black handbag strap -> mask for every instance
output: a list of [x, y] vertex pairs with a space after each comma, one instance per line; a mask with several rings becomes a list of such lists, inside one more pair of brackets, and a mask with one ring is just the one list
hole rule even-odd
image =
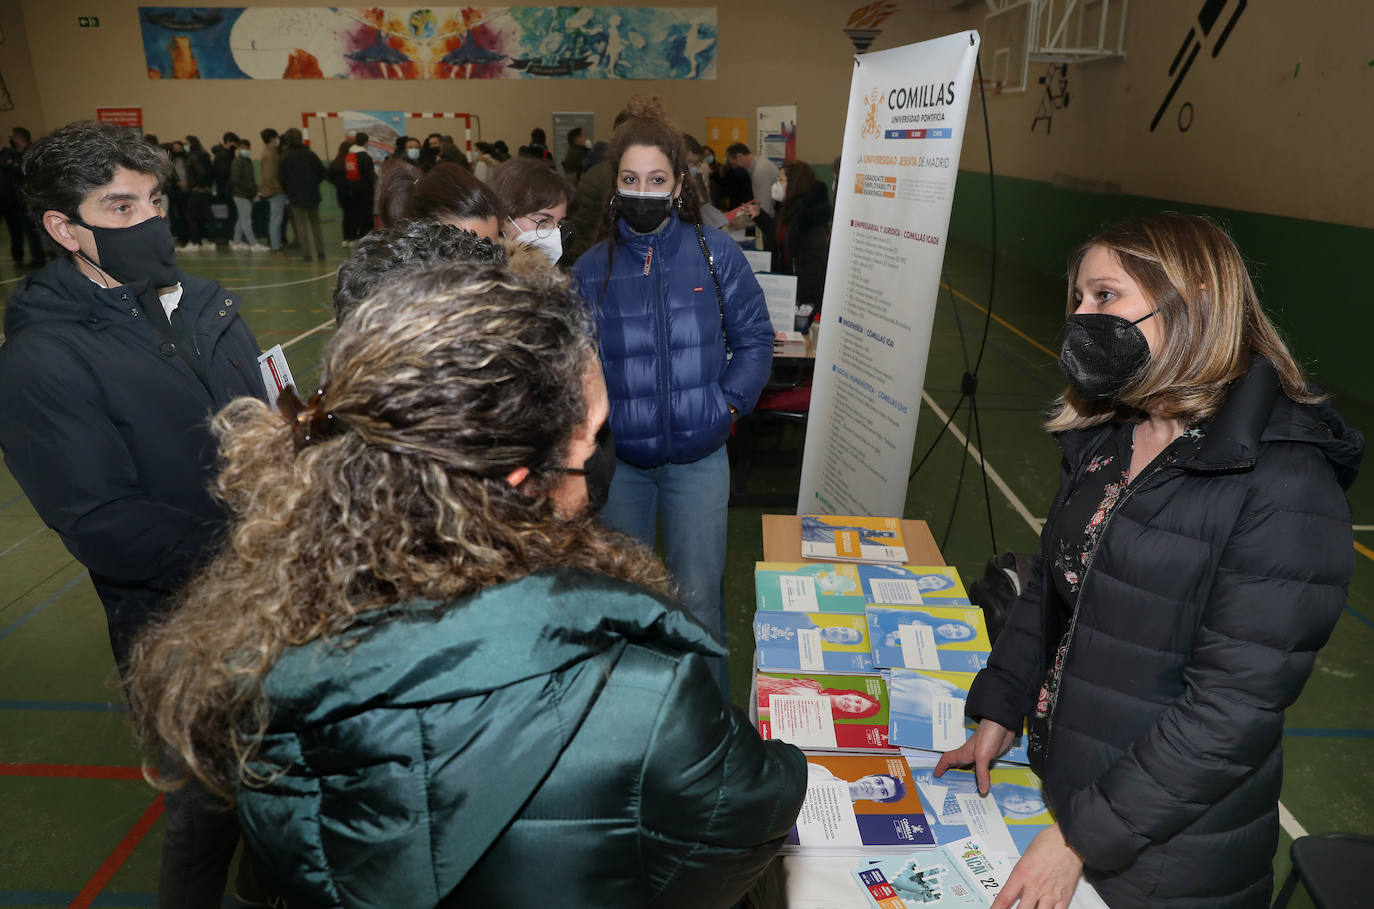
[[727, 358], [732, 354], [725, 327], [725, 320], [723, 296], [713, 256], [709, 249], [703, 230], [700, 224], [693, 225], [701, 249], [706, 260], [713, 283], [718, 304], [721, 322], [721, 336], [726, 349]]

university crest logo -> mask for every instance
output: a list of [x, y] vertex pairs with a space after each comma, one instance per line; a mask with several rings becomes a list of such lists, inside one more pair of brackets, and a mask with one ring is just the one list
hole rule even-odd
[[866, 109], [866, 115], [860, 131], [861, 138], [875, 138], [881, 135], [882, 131], [878, 123], [877, 109], [882, 97], [882, 91], [876, 87], [863, 99]]

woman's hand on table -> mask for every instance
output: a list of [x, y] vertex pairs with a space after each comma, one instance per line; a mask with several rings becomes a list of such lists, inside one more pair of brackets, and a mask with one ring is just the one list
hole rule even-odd
[[990, 785], [989, 764], [1009, 749], [1016, 736], [1014, 731], [989, 719], [982, 719], [971, 737], [960, 747], [942, 754], [934, 770], [934, 776], [939, 778], [948, 768], [973, 766], [979, 795], [987, 795]]
[[1083, 861], [1065, 840], [1057, 823], [1038, 833], [1013, 869], [991, 909], [1009, 909], [1020, 901], [1018, 909], [1067, 909], [1082, 874]]

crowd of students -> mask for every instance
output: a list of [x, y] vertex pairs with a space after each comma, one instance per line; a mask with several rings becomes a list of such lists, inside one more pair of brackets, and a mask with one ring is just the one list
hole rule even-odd
[[[285, 254], [284, 245], [298, 244], [303, 258], [323, 260], [325, 253], [319, 222], [320, 185], [328, 181], [334, 188], [341, 217], [342, 245], [347, 248], [375, 227], [387, 224], [387, 201], [380, 198], [383, 173], [399, 170], [415, 179], [443, 163], [463, 168], [487, 185], [508, 163], [515, 163], [523, 181], [532, 171], [520, 162], [538, 161], [567, 181], [567, 209], [575, 218], [562, 232], [566, 268], [594, 242], [603, 201], [609, 194], [608, 141], [591, 143], [581, 127], [568, 131], [566, 155], [556, 164], [544, 130], [537, 127], [513, 157], [505, 141], [476, 141], [467, 153], [449, 135], [433, 132], [422, 138], [399, 135], [380, 160], [370, 134], [360, 131], [341, 141], [326, 164], [315, 155], [298, 129], [260, 131], [259, 173], [253, 169], [253, 141], [231, 131], [207, 151], [196, 135], [159, 144], [172, 159], [173, 169], [166, 186], [169, 214], [180, 253], [214, 252], [217, 248], [212, 203], [234, 204], [228, 215], [228, 250]], [[755, 155], [743, 143], [730, 144], [723, 158], [684, 133], [687, 173], [695, 188], [704, 225], [758, 231], [759, 245], [773, 253], [772, 271], [799, 275], [799, 302], [818, 307], [824, 282], [831, 216], [831, 192], [805, 161], [789, 162], [782, 172], [767, 158]], [[268, 208], [263, 231], [256, 229], [252, 212], [261, 204]], [[16, 160], [12, 180], [17, 187], [21, 179]], [[0, 202], [4, 202], [6, 184], [0, 184]], [[23, 212], [19, 202], [5, 209]], [[156, 145], [159, 138], [150, 134], [144, 138]]]
[[[191, 136], [167, 150], [113, 126], [76, 122], [44, 137], [22, 156], [25, 200], [54, 258], [10, 297], [0, 355], [0, 449], [33, 507], [91, 573], [154, 783], [167, 791], [159, 906], [218, 905], [240, 836], [248, 843], [234, 888], [245, 901], [290, 906], [509, 905], [512, 883], [536, 867], [565, 906], [733, 907], [777, 851], [801, 809], [809, 773], [795, 746], [762, 739], [726, 697], [722, 589], [729, 476], [724, 444], [770, 375], [773, 336], [761, 289], [735, 239], [706, 224], [718, 169], [652, 97], [635, 96], [619, 114], [609, 143], [582, 156], [576, 182], [556, 171], [537, 131], [515, 160], [493, 161], [484, 181], [437, 136], [405, 141], [374, 173], [376, 230], [349, 214], [355, 237], [334, 293], [337, 321], [316, 390], [267, 393], [237, 295], [183, 270], [164, 204], [182, 185], [189, 244], [213, 190], [215, 156]], [[979, 731], [937, 766], [974, 765], [980, 784], [1029, 718], [1031, 756], [1059, 821], [1033, 842], [1006, 885], [1026, 905], [1064, 905], [1085, 879], [1112, 905], [1264, 905], [1275, 842], [1282, 720], [1340, 612], [1351, 572], [1350, 517], [1343, 492], [1357, 472], [1364, 441], [1304, 378], [1262, 311], [1231, 239], [1204, 219], [1160, 214], [1100, 233], [1073, 256], [1063, 367], [1070, 384], [1050, 417], [1072, 466], [1045, 528], [1037, 569], [967, 700]], [[770, 240], [774, 264], [814, 284], [828, 210], [824, 187], [801, 161], [777, 172], [739, 145], [726, 156], [751, 182], [732, 199]], [[366, 137], [354, 137], [326, 168], [294, 131], [266, 131], [258, 186], [247, 185], [245, 143], [226, 134], [228, 191], [289, 201], [300, 242], [322, 258], [318, 187], [328, 173], [371, 173]], [[595, 192], [587, 237], [568, 214], [587, 189]], [[1117, 723], [1100, 730], [1104, 703]]]

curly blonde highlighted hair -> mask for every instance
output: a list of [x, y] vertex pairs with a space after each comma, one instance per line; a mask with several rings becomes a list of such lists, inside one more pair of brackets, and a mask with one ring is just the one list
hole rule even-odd
[[1088, 403], [1068, 388], [1051, 409], [1045, 425], [1052, 432], [1090, 427], [1117, 418], [1132, 418], [1144, 412], [1175, 419], [1205, 421], [1217, 413], [1233, 382], [1249, 370], [1253, 356], [1262, 356], [1274, 366], [1285, 394], [1294, 401], [1310, 404], [1322, 399], [1309, 391], [1303, 373], [1260, 305], [1243, 257], [1228, 233], [1204, 217], [1167, 212], [1127, 220], [1104, 230], [1083, 244], [1072, 257], [1068, 278], [1067, 314], [1072, 314], [1078, 306], [1075, 293], [1079, 270], [1086, 255], [1099, 245], [1109, 250], [1151, 303], [1163, 327], [1161, 348], [1153, 352], [1143, 372], [1129, 383], [1117, 400]]
[[[439, 612], [486, 587], [552, 568], [580, 568], [668, 593], [667, 573], [647, 549], [598, 526], [593, 518], [560, 518], [549, 493], [564, 479], [548, 468], [562, 465], [572, 433], [587, 420], [584, 375], [598, 361], [581, 319], [581, 302], [553, 275], [517, 275], [500, 266], [454, 263], [408, 277], [385, 287], [351, 313], [325, 351], [322, 401], [334, 432], [300, 446], [292, 426], [258, 400], [241, 398], [214, 418], [223, 464], [215, 489], [231, 513], [231, 533], [221, 552], [182, 594], [175, 609], [136, 643], [129, 692], [145, 753], [145, 769], [168, 751], [211, 790], [231, 800], [238, 781], [254, 782], [246, 769], [266, 730], [271, 708], [263, 693], [264, 679], [285, 649], [336, 636], [366, 612], [413, 600], [432, 601]], [[532, 471], [517, 492], [505, 478], [521, 466]]]

